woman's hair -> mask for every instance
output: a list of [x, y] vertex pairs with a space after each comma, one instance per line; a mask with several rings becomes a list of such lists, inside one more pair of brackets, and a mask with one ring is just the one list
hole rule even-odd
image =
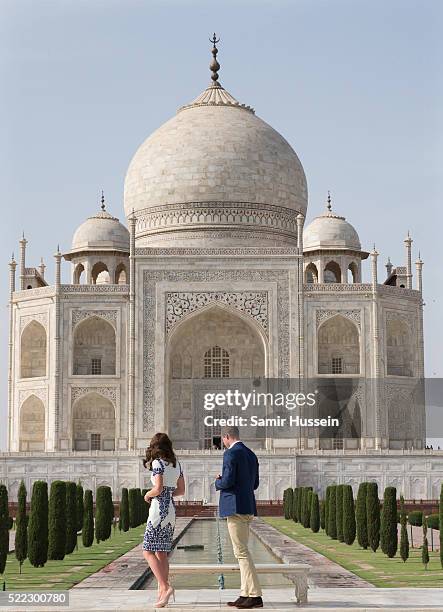
[[146, 454], [143, 460], [143, 464], [146, 469], [149, 465], [149, 470], [152, 470], [152, 462], [156, 459], [163, 459], [175, 467], [176, 465], [176, 457], [172, 447], [172, 442], [166, 433], [156, 433], [152, 438], [149, 446], [146, 450]]

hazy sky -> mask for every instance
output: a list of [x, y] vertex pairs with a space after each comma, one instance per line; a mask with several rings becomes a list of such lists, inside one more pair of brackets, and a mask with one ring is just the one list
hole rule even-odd
[[[48, 263], [48, 277], [53, 280], [53, 256], [58, 242], [67, 251], [75, 228], [97, 209], [100, 189], [104, 188], [110, 211], [124, 221], [122, 197], [125, 172], [135, 149], [148, 135], [204, 89], [209, 82], [210, 36], [215, 29], [219, 35], [220, 82], [241, 102], [254, 106], [258, 115], [282, 133], [297, 152], [305, 168], [309, 190], [308, 219], [322, 211], [327, 190], [331, 190], [335, 212], [345, 215], [358, 231], [364, 248], [370, 249], [374, 241], [380, 254], [379, 277], [384, 278], [386, 256], [399, 266], [404, 263], [403, 240], [409, 228], [413, 238], [414, 260], [420, 248], [424, 265], [426, 375], [443, 377], [441, 315], [443, 272], [441, 263], [443, 170], [443, 92], [442, 57], [443, 3], [439, 0], [242, 0], [217, 2], [176, 0], [56, 0], [0, 0], [0, 202], [3, 220], [0, 253], [4, 272], [1, 290], [3, 308], [0, 325], [0, 449], [6, 440], [8, 262], [23, 229], [29, 241], [28, 265], [38, 265], [41, 255]], [[70, 264], [64, 264], [66, 280]]]

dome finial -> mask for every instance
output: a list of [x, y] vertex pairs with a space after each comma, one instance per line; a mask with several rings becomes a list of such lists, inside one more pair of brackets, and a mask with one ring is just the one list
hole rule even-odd
[[332, 211], [331, 198], [330, 191], [328, 190], [327, 204], [327, 208], [330, 213]]
[[211, 78], [214, 86], [220, 86], [220, 83], [218, 81], [218, 70], [220, 69], [220, 65], [217, 60], [217, 56], [218, 50], [216, 45], [220, 40], [220, 38], [217, 39], [216, 33], [214, 32], [213, 36], [210, 40], [213, 44], [212, 52], [213, 58], [209, 66], [212, 73]]
[[102, 211], [105, 211], [105, 201], [104, 192], [102, 189], [101, 194], [101, 207]]

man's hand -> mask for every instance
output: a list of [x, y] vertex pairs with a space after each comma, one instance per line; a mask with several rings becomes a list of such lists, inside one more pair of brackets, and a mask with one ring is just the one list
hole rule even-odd
[[220, 474], [216, 477], [215, 481], [216, 480], [221, 479], [222, 478]]

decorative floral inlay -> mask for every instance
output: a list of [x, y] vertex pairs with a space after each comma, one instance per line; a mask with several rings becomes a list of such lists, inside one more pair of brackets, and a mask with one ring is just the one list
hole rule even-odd
[[71, 387], [71, 399], [73, 403], [79, 398], [89, 393], [96, 393], [105, 397], [111, 401], [115, 406], [117, 401], [117, 397], [118, 387], [95, 387], [80, 386], [76, 387]]
[[47, 387], [41, 387], [35, 389], [29, 388], [31, 389], [23, 389], [19, 391], [19, 404], [22, 405], [24, 401], [33, 395], [40, 399], [45, 405], [47, 401]]
[[234, 308], [248, 315], [260, 324], [267, 333], [268, 327], [268, 293], [265, 291], [249, 292], [179, 292], [167, 293], [166, 300], [166, 332], [169, 333], [178, 321], [188, 314], [206, 306], [212, 303], [220, 303]]
[[316, 320], [317, 328], [326, 320], [335, 316], [340, 315], [345, 317], [356, 323], [360, 329], [360, 317], [361, 315], [360, 310], [322, 310], [318, 309], [316, 312]]
[[116, 328], [117, 316], [117, 310], [72, 310], [72, 326], [73, 328], [80, 322], [88, 318], [95, 316], [103, 319], [110, 323]]
[[39, 313], [27, 315], [20, 318], [20, 333], [30, 322], [35, 321], [41, 324], [47, 332], [48, 320], [48, 313]]

